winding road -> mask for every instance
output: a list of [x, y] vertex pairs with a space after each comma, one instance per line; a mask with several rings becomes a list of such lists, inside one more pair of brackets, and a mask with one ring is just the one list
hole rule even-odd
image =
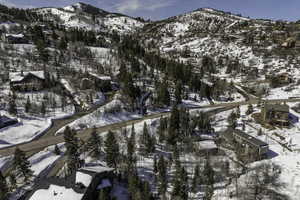
[[[0, 149], [0, 156], [8, 156], [13, 155], [16, 148], [18, 148], [30, 155], [31, 155], [47, 147], [64, 142], [64, 138], [63, 135], [59, 135], [55, 136], [53, 131], [51, 128], [50, 130], [48, 130], [53, 134], [47, 134], [47, 137], [42, 137], [32, 141], [13, 146], [7, 147]], [[125, 121], [118, 123], [108, 125], [97, 128], [98, 133], [105, 132], [111, 130], [118, 130], [127, 126], [141, 122], [148, 119], [153, 119], [158, 118], [162, 116], [166, 116], [170, 114], [170, 112], [165, 112], [161, 113], [158, 113], [145, 116], [142, 118], [131, 120]], [[259, 100], [255, 99], [250, 99], [252, 100], [247, 101], [227, 103], [223, 103], [211, 105], [201, 106], [189, 108], [190, 110], [210, 108], [225, 108], [231, 109], [235, 107], [244, 105], [253, 104], [257, 104]], [[86, 141], [90, 136], [92, 129], [88, 127], [87, 129], [81, 130], [77, 132], [77, 135], [81, 140]], [[284, 99], [268, 100], [268, 102], [272, 103], [295, 102], [300, 102], [300, 98], [296, 98], [292, 99]], [[63, 125], [67, 125], [64, 122], [60, 127]], [[57, 129], [57, 127], [54, 128]]]

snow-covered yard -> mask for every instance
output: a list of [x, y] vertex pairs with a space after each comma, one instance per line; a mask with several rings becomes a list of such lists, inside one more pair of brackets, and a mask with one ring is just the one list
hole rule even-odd
[[[58, 155], [54, 153], [55, 149], [55, 146], [51, 146], [47, 148], [30, 157], [29, 159], [31, 166], [31, 170], [33, 171], [33, 175], [35, 176], [39, 176], [44, 170], [52, 166], [53, 164], [57, 159], [61, 157], [61, 155]], [[62, 144], [59, 144], [58, 147], [62, 153], [65, 149], [63, 142]]]
[[[245, 120], [249, 121], [245, 125], [245, 132], [250, 135], [259, 139], [269, 144], [270, 153], [269, 151], [270, 159], [260, 161], [250, 164], [249, 168], [253, 168], [263, 163], [272, 163], [276, 164], [280, 166], [282, 171], [281, 172], [280, 179], [284, 186], [279, 192], [288, 196], [292, 200], [298, 200], [300, 192], [300, 159], [299, 155], [300, 149], [300, 122], [295, 123], [289, 128], [285, 128], [281, 129], [277, 128], [274, 130], [269, 130], [264, 128], [260, 125], [255, 123], [250, 116], [246, 116], [247, 106], [241, 106], [241, 118], [237, 121]], [[246, 174], [239, 179], [239, 183], [243, 185], [247, 177], [246, 178]], [[290, 109], [290, 113], [300, 118], [300, 114], [295, 112]], [[257, 130], [262, 129], [263, 135], [259, 136]], [[254, 107], [254, 111], [258, 112], [261, 110]], [[293, 151], [291, 151], [282, 145], [283, 143], [285, 145]], [[287, 103], [292, 106], [296, 103]], [[276, 135], [279, 135], [283, 137], [282, 139]], [[233, 189], [233, 185], [228, 188], [232, 187]], [[225, 121], [223, 125], [225, 125]]]
[[[17, 144], [30, 141], [40, 135], [50, 127], [52, 123], [51, 120], [53, 119], [57, 119], [66, 117], [72, 115], [74, 112], [74, 108], [69, 108], [71, 109], [66, 109], [64, 112], [57, 110], [51, 113], [48, 113], [48, 115], [44, 117], [27, 115], [18, 117], [19, 124], [18, 122], [17, 124], [4, 128], [0, 129], [0, 148]], [[1, 111], [2, 116], [3, 115], [10, 116], [7, 112], [3, 111]]]

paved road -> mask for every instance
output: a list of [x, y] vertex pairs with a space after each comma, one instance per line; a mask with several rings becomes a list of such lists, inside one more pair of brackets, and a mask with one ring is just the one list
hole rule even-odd
[[[37, 152], [49, 146], [57, 144], [64, 142], [63, 135], [52, 136], [50, 135], [44, 138], [43, 137], [33, 141], [13, 146], [0, 149], [0, 156], [7, 156], [12, 155], [17, 147], [24, 151], [28, 154], [32, 154]], [[123, 122], [112, 124], [97, 128], [97, 132], [105, 132], [111, 130], [118, 130], [124, 127], [137, 123], [141, 122], [148, 119], [153, 119], [158, 118], [161, 116], [165, 116], [170, 114], [170, 112], [162, 112], [164, 113], [151, 114], [139, 119], [131, 120]], [[194, 107], [189, 109], [214, 108], [223, 107], [227, 108], [234, 107], [251, 104], [257, 104], [258, 100], [253, 99], [251, 100], [242, 102], [224, 103], [204, 106]], [[93, 129], [86, 129], [84, 130], [78, 131], [77, 136], [84, 141], [88, 139], [92, 130]], [[268, 102], [276, 103], [289, 102], [300, 102], [300, 98], [293, 99], [285, 99], [269, 100]]]

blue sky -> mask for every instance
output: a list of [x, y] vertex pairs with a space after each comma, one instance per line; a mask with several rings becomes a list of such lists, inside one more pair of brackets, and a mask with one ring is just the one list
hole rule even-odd
[[56, 7], [60, 7], [72, 4], [81, 1], [90, 4], [108, 11], [119, 12], [133, 16], [140, 16], [146, 19], [154, 19], [152, 20], [162, 19], [197, 9], [203, 7], [209, 7], [240, 14], [254, 18], [280, 19], [294, 21], [300, 19], [300, 0], [0, 0], [0, 3], [10, 6], [26, 8], [50, 6]]

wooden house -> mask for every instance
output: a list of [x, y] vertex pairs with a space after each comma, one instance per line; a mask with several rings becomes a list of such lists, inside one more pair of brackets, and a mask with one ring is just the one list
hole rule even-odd
[[85, 191], [82, 200], [90, 200], [99, 199], [99, 192], [102, 190], [109, 192], [110, 192], [113, 186], [114, 170], [113, 168], [109, 168], [97, 166], [93, 167], [86, 167], [79, 170], [79, 172], [84, 173], [89, 175], [93, 178], [92, 179]]
[[248, 161], [254, 161], [263, 159], [267, 157], [267, 153], [269, 150], [269, 145], [261, 140], [247, 134], [240, 130], [236, 129], [229, 128], [224, 132], [220, 134], [222, 141], [226, 145], [230, 144], [229, 145], [234, 148], [234, 149], [240, 157], [240, 158], [244, 159]]
[[112, 90], [112, 78], [109, 76], [102, 75], [98, 75], [93, 73], [88, 73], [89, 77], [88, 78], [94, 81], [95, 85], [95, 87], [99, 89], [103, 92], [107, 92]]
[[10, 86], [12, 90], [19, 91], [36, 91], [41, 90], [44, 88], [45, 84], [45, 76], [43, 71], [36, 71], [24, 72], [20, 71], [22, 72], [12, 72], [9, 74]]
[[261, 113], [262, 120], [266, 123], [277, 126], [286, 127], [290, 125], [289, 114], [289, 106], [286, 104], [272, 104], [265, 102], [262, 108]]
[[49, 177], [41, 179], [38, 179], [33, 190], [28, 192], [24, 200], [38, 200], [42, 199], [41, 196], [45, 197], [45, 199], [73, 200], [94, 200], [99, 198], [100, 191], [105, 191], [109, 193], [113, 186], [114, 173], [114, 169], [101, 166], [92, 166], [86, 167], [80, 169], [68, 176], [63, 178], [61, 177]]

